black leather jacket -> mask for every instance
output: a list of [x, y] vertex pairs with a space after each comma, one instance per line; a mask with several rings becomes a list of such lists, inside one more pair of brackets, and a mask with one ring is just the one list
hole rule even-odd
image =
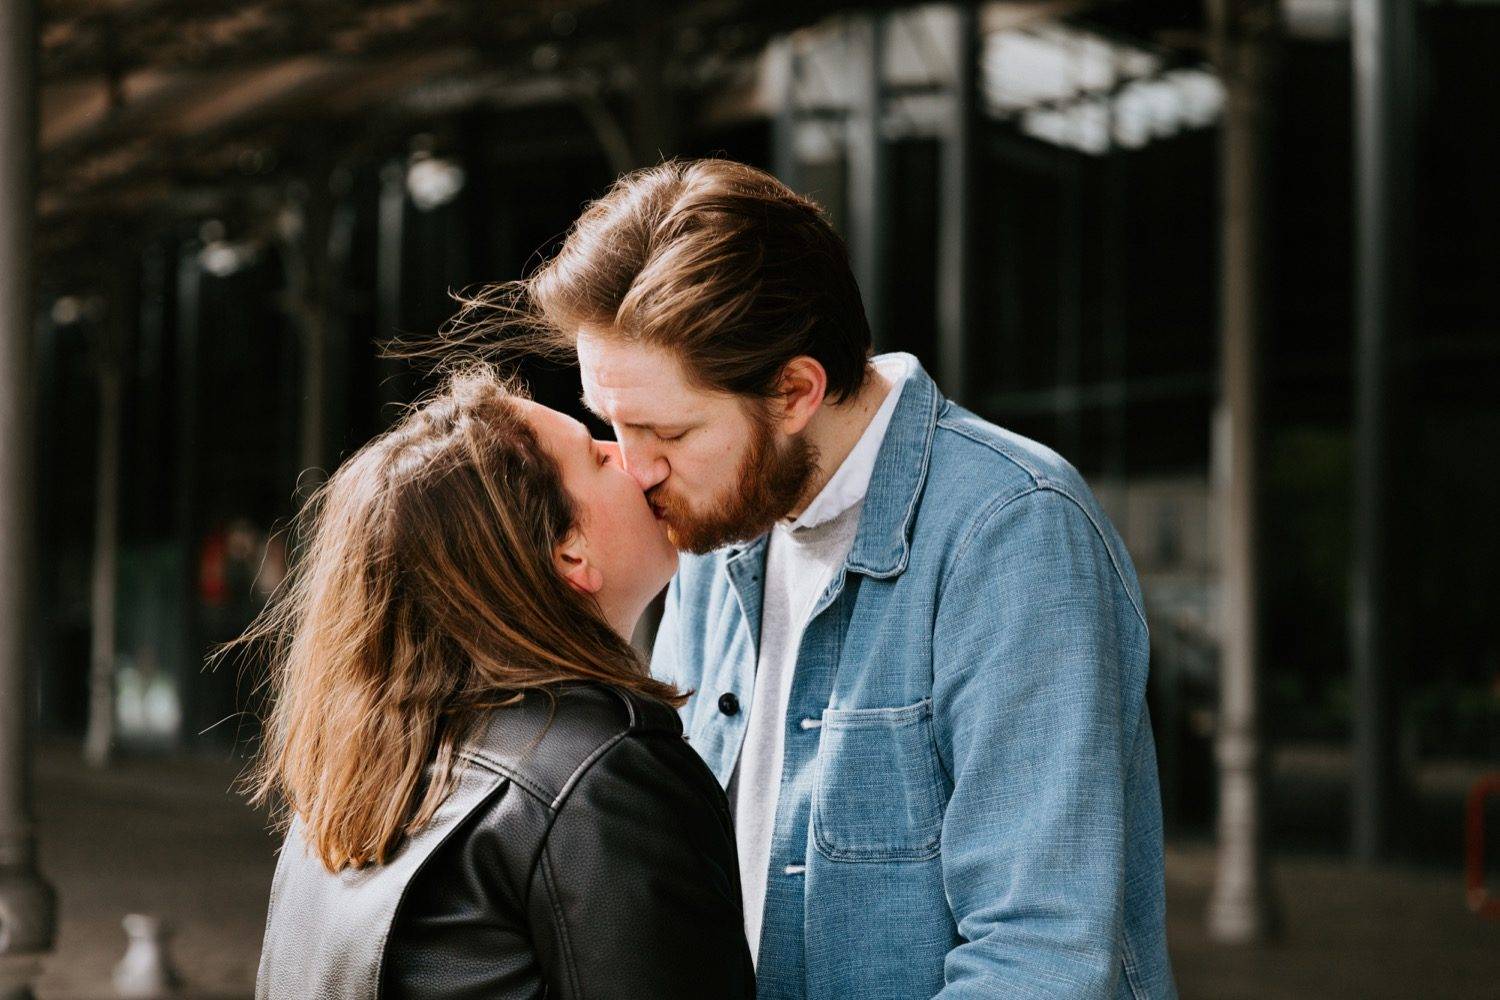
[[466, 745], [461, 782], [428, 826], [405, 842], [388, 863], [332, 875], [304, 846], [300, 821], [288, 831], [275, 877], [257, 985], [261, 1000], [525, 998], [664, 1000], [754, 997], [754, 976], [744, 935], [733, 829], [723, 790], [683, 737], [678, 714], [659, 702], [585, 684], [560, 693], [554, 713], [546, 696], [534, 693], [517, 706], [495, 711]]

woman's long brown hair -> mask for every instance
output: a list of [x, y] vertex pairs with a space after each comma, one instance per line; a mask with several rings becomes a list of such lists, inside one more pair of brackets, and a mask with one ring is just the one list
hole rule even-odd
[[344, 462], [299, 514], [301, 543], [288, 581], [246, 633], [218, 654], [242, 647], [270, 653], [270, 701], [259, 755], [247, 783], [252, 802], [280, 805], [280, 819], [301, 816], [307, 839], [330, 871], [386, 861], [405, 836], [424, 826], [454, 785], [461, 742], [482, 712], [513, 701], [526, 691], [578, 680], [598, 681], [681, 704], [677, 690], [651, 678], [630, 645], [608, 626], [592, 601], [572, 589], [554, 567], [553, 548], [577, 523], [557, 467], [521, 415], [516, 391], [488, 367], [474, 365], [449, 376], [439, 392]]

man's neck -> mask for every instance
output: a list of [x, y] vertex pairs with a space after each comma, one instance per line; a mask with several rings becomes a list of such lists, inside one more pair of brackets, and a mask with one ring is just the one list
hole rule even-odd
[[873, 365], [865, 382], [854, 396], [834, 405], [828, 405], [819, 410], [807, 427], [805, 433], [817, 456], [817, 467], [802, 496], [787, 518], [797, 518], [825, 487], [850, 454], [893, 387], [893, 383]]

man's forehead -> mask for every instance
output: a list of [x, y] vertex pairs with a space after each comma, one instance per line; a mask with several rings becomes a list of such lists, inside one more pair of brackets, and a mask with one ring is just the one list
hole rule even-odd
[[608, 407], [629, 409], [645, 420], [672, 416], [666, 409], [678, 410], [700, 402], [701, 393], [689, 384], [675, 355], [662, 348], [637, 342], [580, 334], [578, 341], [578, 354], [586, 403], [597, 409]]
[[580, 365], [587, 379], [601, 388], [617, 389], [633, 389], [643, 386], [659, 388], [682, 381], [680, 367], [676, 357], [666, 349], [645, 343], [625, 341], [621, 338], [580, 333], [578, 340], [578, 354]]

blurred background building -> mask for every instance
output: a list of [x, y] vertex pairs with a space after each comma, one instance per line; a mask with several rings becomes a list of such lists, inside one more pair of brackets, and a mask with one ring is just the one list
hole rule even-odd
[[[1492, 136], [1500, 130], [1500, 5], [1479, 0], [1041, 0], [933, 5], [641, 0], [196, 0], [13, 0], [2, 17], [0, 246], [0, 397], [6, 394], [3, 577], [0, 873], [32, 881], [31, 839], [60, 894], [63, 932], [39, 995], [104, 997], [125, 911], [154, 905], [177, 920], [188, 984], [209, 996], [249, 995], [273, 844], [225, 788], [253, 742], [255, 676], [203, 669], [206, 651], [244, 627], [286, 571], [285, 526], [300, 496], [424, 388], [423, 373], [379, 354], [380, 339], [434, 332], [454, 310], [453, 290], [519, 276], [550, 253], [582, 206], [622, 172], [670, 156], [722, 155], [764, 167], [822, 204], [848, 241], [880, 349], [914, 352], [950, 395], [987, 418], [1053, 446], [1083, 471], [1115, 519], [1140, 569], [1154, 637], [1152, 696], [1169, 833], [1174, 950], [1184, 997], [1500, 996], [1500, 926], [1483, 890], [1464, 895], [1465, 796], [1500, 763], [1500, 526], [1499, 184]], [[529, 369], [539, 399], [580, 415], [575, 372]], [[0, 890], [0, 970], [26, 943], [3, 943], [8, 897]]]

